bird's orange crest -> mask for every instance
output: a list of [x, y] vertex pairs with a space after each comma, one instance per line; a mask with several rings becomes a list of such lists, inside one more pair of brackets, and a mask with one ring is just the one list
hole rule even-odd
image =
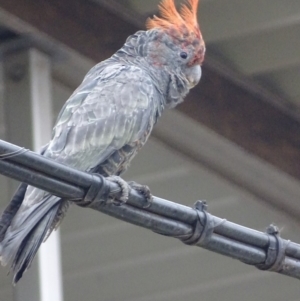
[[147, 29], [158, 28], [168, 29], [172, 26], [176, 27], [180, 31], [183, 26], [190, 31], [200, 38], [202, 37], [200, 32], [198, 23], [197, 18], [197, 12], [198, 4], [199, 0], [187, 0], [186, 3], [181, 6], [180, 12], [178, 12], [174, 3], [174, 0], [163, 0], [159, 5], [159, 11], [162, 17], [160, 18], [156, 16], [150, 18], [146, 21], [146, 25]]
[[185, 40], [199, 45], [198, 48], [197, 61], [202, 62], [204, 58], [205, 46], [200, 29], [198, 24], [197, 15], [198, 4], [199, 0], [186, 0], [186, 3], [182, 4], [178, 13], [175, 5], [174, 0], [162, 0], [158, 7], [161, 17], [153, 16], [153, 18], [147, 18], [146, 25], [147, 29], [160, 28], [164, 29], [177, 38], [181, 40]]

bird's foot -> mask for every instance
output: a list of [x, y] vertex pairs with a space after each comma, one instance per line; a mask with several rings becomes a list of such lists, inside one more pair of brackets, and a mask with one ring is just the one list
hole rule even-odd
[[[110, 176], [106, 178], [108, 180], [117, 183], [120, 188], [121, 192], [121, 197], [120, 197], [117, 199], [116, 199], [112, 197], [108, 199], [108, 203], [112, 203], [119, 206], [126, 203], [127, 201], [128, 200], [130, 187], [128, 183], [120, 177], [118, 176]], [[113, 193], [113, 191], [110, 192]]]
[[142, 207], [145, 208], [149, 208], [151, 206], [153, 199], [153, 197], [148, 186], [137, 183], [133, 181], [129, 182], [128, 183], [128, 184], [130, 187], [131, 188], [138, 191], [139, 192], [143, 195], [145, 196], [147, 203]]

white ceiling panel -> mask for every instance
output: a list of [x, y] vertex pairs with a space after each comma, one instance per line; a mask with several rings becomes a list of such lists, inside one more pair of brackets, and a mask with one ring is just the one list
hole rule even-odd
[[280, 28], [276, 30], [265, 31], [255, 34], [241, 37], [219, 43], [213, 45], [213, 47], [235, 66], [239, 71], [247, 75], [255, 75], [275, 71], [282, 69], [288, 66], [293, 67], [300, 64], [300, 23], [296, 25]]

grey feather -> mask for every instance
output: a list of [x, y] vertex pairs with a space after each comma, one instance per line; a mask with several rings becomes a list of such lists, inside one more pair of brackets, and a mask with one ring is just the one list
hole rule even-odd
[[[94, 77], [89, 76], [75, 92], [68, 101], [54, 129], [53, 138], [49, 145], [45, 155], [57, 161], [82, 170], [89, 170], [108, 159], [114, 152], [121, 149], [126, 145], [132, 145], [137, 143], [144, 135], [146, 131], [150, 132], [156, 120], [155, 117], [159, 103], [155, 88], [152, 83], [151, 79], [147, 73], [139, 67], [115, 63], [105, 67], [98, 76]], [[89, 93], [85, 93], [87, 85], [90, 90]]]

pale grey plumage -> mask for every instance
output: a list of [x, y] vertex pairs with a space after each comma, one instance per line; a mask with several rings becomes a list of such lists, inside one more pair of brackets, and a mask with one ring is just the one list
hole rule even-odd
[[[119, 175], [126, 170], [130, 161], [147, 140], [156, 121], [166, 107], [173, 107], [181, 102], [192, 86], [200, 80], [199, 67], [187, 67], [183, 59], [177, 57], [181, 47], [174, 44], [173, 40], [161, 30], [141, 31], [128, 38], [125, 44], [114, 56], [92, 68], [83, 81], [66, 103], [57, 119], [52, 138], [44, 151], [44, 156], [80, 170], [99, 173], [104, 176]], [[0, 245], [1, 260], [3, 264], [11, 263], [14, 274], [14, 282], [18, 281], [31, 262], [40, 244], [51, 231], [58, 225], [65, 213], [68, 202], [34, 187], [29, 186], [19, 209], [13, 218]], [[157, 55], [161, 56], [157, 67]], [[194, 77], [192, 85], [188, 77]], [[187, 47], [186, 52], [193, 51]], [[166, 57], [162, 56], [166, 52]]]

